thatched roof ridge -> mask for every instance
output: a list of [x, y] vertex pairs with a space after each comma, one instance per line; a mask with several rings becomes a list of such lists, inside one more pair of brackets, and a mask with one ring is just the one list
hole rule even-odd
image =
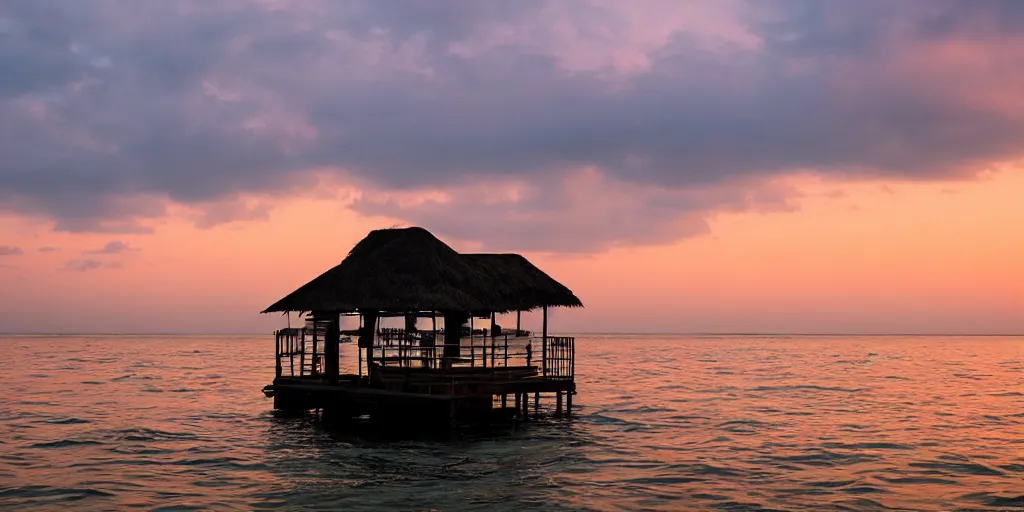
[[441, 310], [466, 311], [510, 311], [518, 309], [528, 310], [543, 306], [581, 307], [582, 303], [569, 290], [518, 254], [489, 254], [461, 255], [422, 227], [374, 230], [354, 246], [345, 259], [340, 263], [270, 306], [263, 312], [308, 311], [330, 311], [347, 312], [365, 309], [384, 311]]
[[493, 305], [473, 294], [478, 277], [474, 268], [467, 264], [460, 255], [425, 229], [413, 227], [398, 229], [383, 229], [372, 231], [354, 247], [342, 262], [267, 308], [264, 312], [303, 311], [354, 311], [361, 308], [380, 310], [435, 309], [470, 310], [487, 308]]
[[506, 310], [529, 310], [544, 306], [583, 307], [582, 303], [569, 288], [552, 278], [521, 255], [512, 253], [497, 254], [489, 253], [463, 254], [462, 257], [473, 265], [481, 273], [487, 276], [486, 281], [490, 292], [497, 294], [507, 306]]

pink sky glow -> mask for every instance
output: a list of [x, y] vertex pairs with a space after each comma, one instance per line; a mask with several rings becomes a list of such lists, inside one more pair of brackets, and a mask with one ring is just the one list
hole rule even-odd
[[[0, 77], [0, 112], [0, 332], [262, 332], [284, 325], [284, 318], [257, 312], [336, 263], [370, 230], [397, 225], [422, 225], [458, 250], [521, 252], [580, 296], [586, 309], [554, 312], [554, 331], [590, 332], [1024, 333], [1024, 99], [1024, 4], [1013, 2], [907, 2], [703, 1], [437, 2], [229, 1], [139, 4], [130, 10], [88, 1], [31, 6], [28, 2], [0, 5]], [[527, 327], [536, 327], [539, 315], [527, 315]]]

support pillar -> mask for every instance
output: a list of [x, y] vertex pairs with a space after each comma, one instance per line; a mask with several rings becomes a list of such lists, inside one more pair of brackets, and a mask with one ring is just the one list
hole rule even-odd
[[556, 415], [561, 417], [563, 406], [563, 398], [562, 391], [556, 391]]
[[367, 373], [372, 379], [373, 373], [373, 343], [376, 331], [378, 311], [371, 311], [361, 310], [360, 313], [362, 317], [362, 326], [360, 329], [358, 345], [359, 350], [366, 349], [366, 359]]
[[548, 326], [548, 310], [547, 306], [543, 306], [542, 345], [542, 367], [543, 375], [546, 376], [548, 371], [547, 350]]
[[281, 354], [281, 338], [282, 336], [281, 331], [275, 331], [275, 371], [276, 377], [282, 377]]
[[460, 344], [461, 336], [461, 328], [468, 318], [467, 313], [447, 311], [443, 313], [444, 323], [444, 347], [443, 354], [446, 359], [453, 358], [459, 358], [461, 355], [461, 348]]
[[432, 310], [431, 315], [431, 325], [432, 333], [430, 343], [432, 348], [429, 351], [429, 366], [433, 367], [436, 362], [437, 328], [437, 312]]
[[[318, 355], [318, 340], [315, 329], [312, 338], [312, 344], [311, 357], [312, 361], [311, 366], [311, 376], [319, 376], [319, 371], [317, 367]], [[339, 338], [340, 336], [340, 319], [339, 321]]]
[[315, 331], [316, 326], [326, 321], [327, 325], [325, 330], [324, 349], [324, 369], [328, 382], [332, 384], [337, 384], [340, 370], [339, 367], [339, 337], [340, 331], [339, 318], [337, 313], [329, 314], [324, 313], [322, 314], [314, 314], [313, 326]]

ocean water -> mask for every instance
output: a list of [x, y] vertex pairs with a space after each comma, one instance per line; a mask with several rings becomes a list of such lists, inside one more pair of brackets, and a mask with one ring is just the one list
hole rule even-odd
[[383, 439], [368, 430], [327, 430], [313, 417], [280, 417], [260, 391], [273, 377], [273, 339], [269, 336], [10, 336], [0, 339], [0, 509], [128, 510], [593, 510], [1024, 510], [1024, 338], [976, 337], [578, 336], [576, 415], [487, 431], [459, 431], [444, 439]]

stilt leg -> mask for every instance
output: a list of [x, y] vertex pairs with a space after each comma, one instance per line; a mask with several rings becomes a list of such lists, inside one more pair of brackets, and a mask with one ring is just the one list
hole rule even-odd
[[556, 391], [556, 414], [557, 416], [561, 416], [562, 412], [562, 405], [563, 401], [562, 396], [562, 392], [560, 391]]
[[506, 410], [507, 406], [507, 395], [502, 393], [501, 398], [501, 408]]
[[515, 408], [515, 412], [517, 417], [522, 417], [521, 396], [519, 392], [514, 393]]
[[566, 394], [566, 411], [567, 415], [571, 415], [572, 411], [572, 400], [573, 392], [571, 391], [567, 391]]
[[540, 394], [541, 393], [538, 392], [534, 393], [534, 414], [536, 415], [539, 411], [539, 400]]

